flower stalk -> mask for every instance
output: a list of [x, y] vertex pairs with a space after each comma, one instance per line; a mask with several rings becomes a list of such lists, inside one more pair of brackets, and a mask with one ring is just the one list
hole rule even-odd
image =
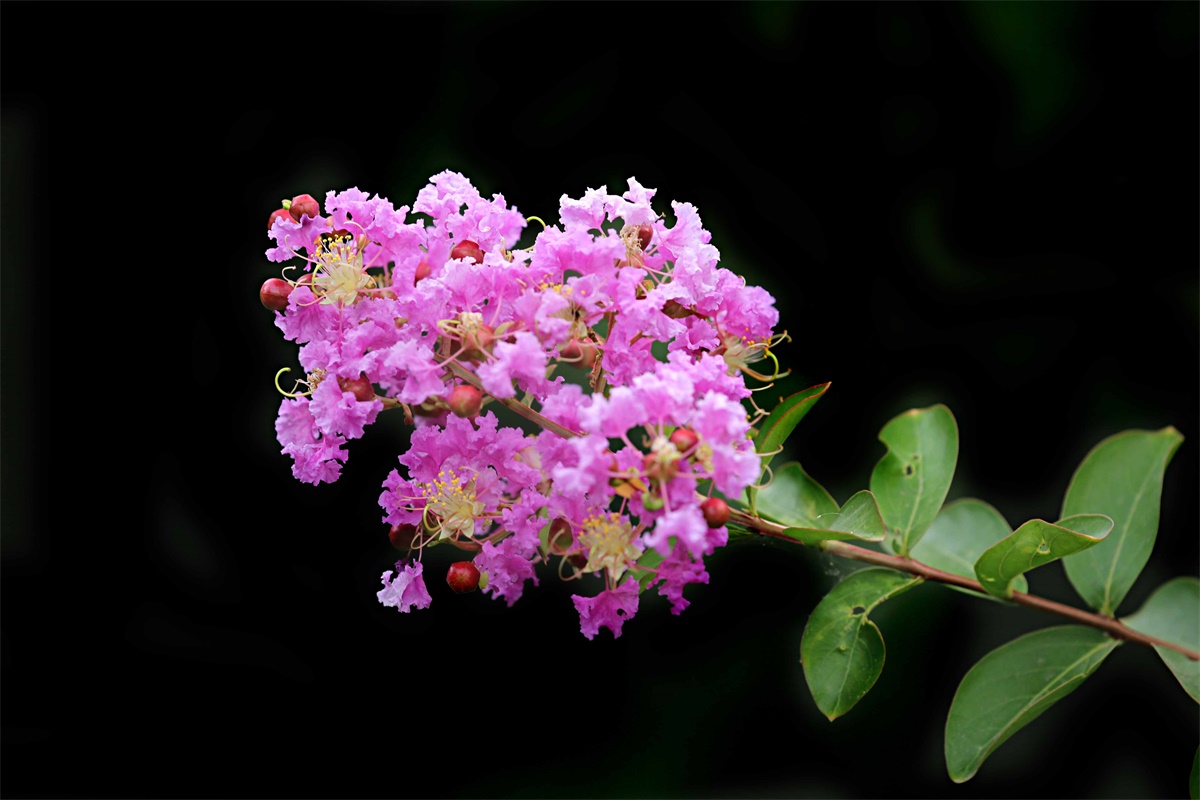
[[[1194, 661], [1200, 661], [1200, 654], [1182, 646], [1133, 630], [1116, 619], [1089, 612], [1031, 594], [1014, 591], [1010, 600], [1012, 604], [1044, 611], [1103, 631], [1114, 638], [1148, 646], [1164, 647], [1180, 653]], [[832, 555], [903, 572], [931, 581], [971, 590], [984, 595], [988, 594], [978, 581], [934, 568], [908, 557], [881, 553], [838, 540], [828, 540], [820, 543], [819, 549]], [[785, 526], [736, 510], [731, 510], [730, 520], [758, 534], [772, 537], [794, 544], [804, 544], [784, 534]]]

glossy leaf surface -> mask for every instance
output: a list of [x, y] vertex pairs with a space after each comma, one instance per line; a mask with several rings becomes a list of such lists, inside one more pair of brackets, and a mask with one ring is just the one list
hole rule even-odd
[[[1154, 591], [1139, 611], [1121, 621], [1129, 627], [1141, 633], [1200, 652], [1200, 581], [1193, 577], [1180, 577], [1169, 581]], [[1157, 645], [1155, 649], [1186, 691], [1196, 702], [1200, 703], [1200, 662], [1193, 661], [1181, 653]]]
[[1074, 474], [1065, 496], [1062, 511], [1063, 517], [1086, 513], [1105, 514], [1114, 520], [1114, 529], [1103, 543], [1064, 562], [1069, 580], [1083, 599], [1102, 614], [1112, 616], [1149, 559], [1157, 533], [1163, 473], [1183, 437], [1173, 428], [1169, 427], [1158, 431], [1126, 431], [1105, 439], [1089, 452]]
[[986, 550], [975, 564], [975, 573], [982, 586], [990, 593], [998, 597], [1008, 598], [1012, 596], [1011, 584], [1018, 577], [1031, 570], [1099, 544], [1113, 528], [1113, 521], [1107, 516], [1095, 514], [1082, 514], [1066, 518], [1055, 525], [1038, 519], [1027, 521], [1011, 534]]
[[815, 544], [822, 541], [835, 540], [881, 541], [885, 534], [885, 527], [877, 504], [870, 492], [864, 490], [853, 495], [841, 509], [822, 514], [813, 525], [790, 527], [783, 532], [789, 536], [807, 544]]
[[821, 518], [825, 515], [838, 513], [839, 506], [830, 494], [804, 471], [799, 463], [789, 462], [776, 471], [770, 484], [758, 493], [758, 511], [768, 517], [785, 525], [799, 527], [822, 527]]
[[807, 684], [819, 708], [831, 721], [849, 711], [871, 688], [882, 671], [885, 655], [884, 642], [877, 626], [869, 618], [870, 612], [883, 601], [899, 594], [920, 583], [920, 579], [890, 569], [870, 568], [853, 573], [832, 589], [818, 605], [806, 625], [801, 641], [801, 659]]
[[1096, 629], [1080, 626], [1059, 626], [1029, 633], [992, 651], [971, 668], [961, 682], [952, 702], [946, 725], [945, 754], [949, 776], [955, 783], [962, 783], [974, 776], [986, 758], [1005, 741], [1082, 683], [1119, 643]]
[[958, 432], [954, 416], [943, 404], [923, 409], [912, 409], [892, 419], [881, 431], [879, 437], [888, 447], [888, 451], [875, 467], [870, 478], [870, 488], [877, 500], [889, 533], [888, 540], [893, 550], [902, 555], [910, 553], [938, 513], [949, 489], [955, 469], [958, 451]]
[[[944, 506], [911, 553], [914, 559], [940, 570], [975, 580], [974, 564], [987, 549], [1012, 533], [1012, 529], [999, 511], [986, 502], [971, 497], [952, 502]], [[1028, 587], [1024, 576], [1018, 576], [1012, 583], [1013, 591], [1026, 592]], [[954, 586], [948, 587], [978, 597], [992, 597], [989, 595]]]

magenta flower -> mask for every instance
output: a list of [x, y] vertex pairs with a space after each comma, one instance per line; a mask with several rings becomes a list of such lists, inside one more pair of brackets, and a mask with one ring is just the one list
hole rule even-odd
[[384, 606], [397, 608], [402, 613], [407, 613], [412, 608], [424, 609], [430, 605], [431, 598], [425, 586], [422, 574], [423, 567], [420, 561], [411, 563], [397, 562], [395, 579], [391, 570], [385, 571], [381, 577], [384, 588], [377, 593], [377, 597]]
[[[653, 206], [656, 192], [630, 178], [623, 194], [588, 188], [579, 198], [562, 195], [557, 224], [539, 230], [531, 246], [516, 248], [529, 221], [497, 193], [487, 200], [462, 174], [448, 170], [432, 176], [409, 207], [353, 188], [326, 193], [321, 214], [278, 217], [271, 227], [269, 259], [300, 264], [282, 273], [293, 289], [274, 322], [295, 345], [303, 376], [288, 386], [274, 427], [296, 478], [311, 483], [336, 481], [347, 458], [346, 445], [387, 412], [411, 424], [408, 448], [382, 484], [379, 503], [388, 526], [412, 526], [398, 535], [416, 559], [384, 574], [380, 602], [407, 611], [430, 603], [420, 574], [425, 551], [445, 542], [475, 553], [474, 563], [488, 578], [484, 592], [513, 605], [544, 560], [567, 579], [597, 572], [607, 588], [594, 598], [574, 597], [584, 635], [591, 639], [604, 626], [616, 636], [637, 609], [640, 583], [627, 578], [648, 548], [665, 556], [650, 580], [680, 614], [685, 585], [708, 582], [703, 559], [728, 540], [726, 527], [708, 528], [698, 490], [736, 497], [762, 473], [754, 447], [746, 377], [766, 381], [779, 371], [771, 348], [781, 340], [773, 297], [720, 266], [720, 255], [694, 206], [674, 201], [672, 226]], [[452, 405], [452, 394], [482, 390], [481, 405]], [[492, 412], [523, 416], [522, 429]]]
[[572, 595], [572, 600], [580, 617], [580, 630], [589, 640], [593, 639], [601, 627], [608, 627], [616, 639], [621, 636], [623, 623], [637, 612], [639, 599], [638, 582], [633, 580], [627, 580], [616, 588], [607, 590], [592, 598]]

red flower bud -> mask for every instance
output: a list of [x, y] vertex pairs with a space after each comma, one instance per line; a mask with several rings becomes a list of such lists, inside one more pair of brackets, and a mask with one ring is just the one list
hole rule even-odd
[[730, 516], [730, 510], [725, 501], [719, 498], [714, 497], [708, 499], [701, 503], [700, 507], [709, 528], [718, 528], [724, 526], [727, 522]]
[[282, 218], [291, 219], [290, 213], [288, 209], [280, 208], [271, 213], [268, 223], [268, 231], [270, 231], [277, 219]]
[[302, 194], [293, 198], [290, 205], [289, 212], [292, 218], [298, 222], [301, 221], [302, 216], [306, 215], [311, 218], [315, 218], [320, 213], [320, 207], [317, 201], [309, 194]]
[[692, 430], [688, 428], [678, 428], [670, 435], [669, 440], [676, 448], [679, 452], [684, 453], [690, 450], [696, 446], [698, 442], [698, 435]]
[[448, 399], [448, 404], [452, 413], [461, 418], [474, 419], [479, 413], [482, 402], [482, 394], [476, 387], [467, 384], [463, 384], [455, 387], [451, 392]]
[[375, 396], [374, 388], [370, 381], [361, 373], [359, 377], [350, 379], [339, 377], [338, 379], [339, 387], [344, 391], [352, 392], [357, 400], [363, 402], [373, 400]]
[[409, 550], [412, 546], [418, 535], [418, 531], [416, 526], [411, 524], [402, 524], [404, 525], [391, 526], [388, 532], [388, 537], [392, 545], [399, 550]]
[[480, 580], [480, 573], [477, 567], [470, 561], [460, 561], [450, 565], [446, 577], [447, 583], [453, 591], [460, 594], [474, 591], [478, 588]]
[[450, 253], [450, 258], [459, 259], [470, 259], [479, 264], [483, 264], [484, 254], [478, 244], [470, 240], [462, 240], [453, 247]]
[[287, 308], [288, 298], [293, 289], [291, 284], [279, 278], [270, 278], [263, 283], [260, 289], [260, 301], [265, 308], [274, 311], [281, 311]]
[[414, 280], [414, 286], [422, 280], [431, 274], [431, 267], [427, 261], [422, 260], [418, 265], [415, 271]]
[[648, 223], [644, 223], [638, 226], [637, 233], [641, 247], [644, 250], [649, 248], [654, 230], [652, 225]]

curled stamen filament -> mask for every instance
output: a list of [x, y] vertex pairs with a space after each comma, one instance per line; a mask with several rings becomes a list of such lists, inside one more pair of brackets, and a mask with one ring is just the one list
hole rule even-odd
[[[310, 396], [313, 392], [315, 387], [304, 381], [296, 380], [293, 388], [293, 392], [289, 392], [282, 389], [279, 383], [280, 376], [286, 372], [290, 372], [291, 368], [285, 367], [278, 370], [274, 377], [274, 386], [283, 396], [293, 399]], [[296, 392], [295, 390], [302, 385], [310, 386], [307, 392]]]

